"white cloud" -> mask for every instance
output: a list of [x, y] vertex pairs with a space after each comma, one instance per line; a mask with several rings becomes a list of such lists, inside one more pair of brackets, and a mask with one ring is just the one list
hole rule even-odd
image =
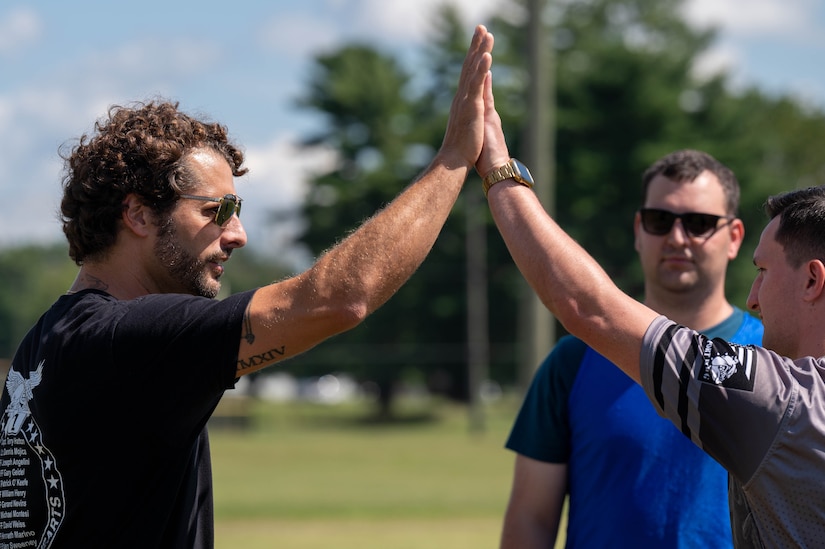
[[[305, 12], [293, 5], [293, 11], [278, 13], [263, 25], [259, 35], [259, 42], [270, 51], [286, 54], [293, 59], [304, 58], [342, 43], [355, 40], [381, 43], [401, 48], [406, 43], [419, 43], [428, 38], [437, 9], [444, 4], [444, 0], [327, 0], [320, 12]], [[501, 5], [501, 0], [452, 0], [452, 4], [458, 8], [469, 30], [479, 23], [484, 23], [494, 8]]]
[[78, 105], [72, 101], [66, 91], [57, 87], [47, 89], [33, 86], [17, 90], [0, 99], [0, 191], [5, 195], [14, 197], [15, 207], [6, 209], [0, 219], [0, 245], [14, 244], [32, 241], [54, 241], [60, 239], [62, 233], [56, 218], [56, 211], [59, 199], [59, 184], [62, 162], [58, 155], [58, 147], [70, 135], [69, 128], [79, 120]]
[[261, 29], [258, 33], [258, 42], [266, 50], [277, 54], [281, 54], [293, 60], [302, 60], [312, 55], [316, 52], [330, 48], [340, 41], [341, 33], [341, 27], [331, 20], [326, 20], [312, 13], [294, 12], [278, 14], [262, 24]]
[[109, 93], [120, 97], [128, 89], [131, 98], [135, 90], [170, 90], [176, 83], [206, 72], [211, 68], [219, 66], [222, 61], [222, 52], [216, 43], [182, 38], [166, 42], [148, 37], [138, 41], [127, 43], [111, 51], [102, 51], [65, 68], [61, 78], [76, 78], [77, 73], [83, 75], [82, 82], [72, 82], [71, 88], [80, 89], [83, 94], [97, 90], [105, 90]]
[[30, 131], [40, 140], [45, 136], [57, 135], [66, 138], [90, 129], [95, 120], [105, 115], [109, 105], [149, 98], [157, 94], [174, 94], [176, 82], [199, 72], [203, 72], [216, 62], [215, 46], [182, 41], [169, 44], [158, 44], [152, 41], [142, 43], [131, 43], [111, 51], [100, 53], [65, 64], [35, 80], [23, 82], [0, 97], [0, 141], [28, 142], [26, 136]]
[[28, 164], [24, 166], [25, 175], [19, 175], [8, 185], [4, 185], [3, 194], [13, 197], [12, 207], [5, 208], [0, 219], [0, 246], [27, 244], [35, 242], [46, 243], [60, 241], [62, 234], [61, 227], [57, 217], [60, 184], [59, 175], [62, 164], [56, 154], [50, 155], [41, 155], [36, 164]]
[[[404, 1], [372, 0], [362, 0], [357, 3], [357, 17], [356, 26], [361, 32], [373, 34], [383, 40], [397, 42], [406, 40], [420, 42], [427, 38], [431, 30], [432, 23], [438, 8], [445, 3], [444, 0], [408, 0]], [[502, 0], [452, 0], [451, 4], [457, 7], [468, 29], [474, 28], [476, 24], [485, 23], [493, 9], [501, 6]]]
[[695, 69], [701, 77], [721, 70], [727, 70], [732, 88], [737, 89], [756, 85], [764, 91], [792, 96], [812, 106], [823, 107], [823, 87], [820, 68], [822, 56], [825, 52], [825, 33], [822, 28], [823, 22], [821, 0], [688, 0], [684, 6], [683, 13], [688, 22], [700, 28], [715, 26], [720, 31], [716, 42], [699, 60]]
[[13, 10], [0, 20], [0, 55], [10, 55], [37, 41], [41, 36], [43, 28], [42, 22], [36, 13], [32, 10], [25, 8], [19, 8]]
[[812, 35], [814, 29], [811, 22], [815, 20], [815, 11], [818, 7], [816, 0], [687, 0], [683, 12], [688, 21], [702, 27], [711, 25], [723, 27], [727, 34], [749, 37], [781, 36], [793, 40]]
[[245, 152], [246, 164], [249, 168], [249, 183], [244, 185], [246, 194], [253, 194], [257, 200], [272, 208], [292, 207], [300, 203], [305, 196], [306, 188], [304, 182], [310, 173], [330, 170], [335, 159], [335, 152], [321, 149], [304, 149], [295, 144], [298, 139], [290, 134], [283, 134], [270, 142], [259, 146], [249, 146]]
[[698, 57], [693, 68], [694, 74], [701, 79], [709, 78], [723, 72], [730, 72], [743, 63], [742, 55], [741, 51], [728, 44], [720, 44], [715, 47], [710, 49]]
[[243, 213], [244, 225], [249, 235], [249, 247], [257, 249], [287, 251], [300, 224], [299, 220], [292, 218], [276, 225], [271, 223], [272, 214], [278, 212], [283, 213], [294, 211], [302, 202], [308, 189], [307, 181], [313, 173], [330, 170], [335, 159], [335, 151], [320, 149], [305, 150], [295, 145], [298, 139], [291, 135], [281, 135], [268, 143], [248, 147], [245, 152], [246, 164], [250, 173], [236, 184], [236, 191], [244, 198]]

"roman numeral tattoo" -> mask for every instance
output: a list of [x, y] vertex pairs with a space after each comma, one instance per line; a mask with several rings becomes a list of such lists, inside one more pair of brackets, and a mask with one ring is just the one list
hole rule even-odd
[[[277, 361], [285, 356], [285, 345], [278, 348], [274, 348], [261, 354], [253, 355], [245, 359], [238, 359], [238, 371], [246, 370]], [[251, 316], [248, 306], [243, 319], [243, 331], [242, 338], [249, 344], [253, 344], [256, 338], [252, 328]]]
[[241, 371], [263, 365], [277, 360], [281, 358], [285, 355], [285, 346], [281, 346], [280, 348], [275, 348], [258, 355], [254, 355], [246, 359], [238, 359], [238, 370]]

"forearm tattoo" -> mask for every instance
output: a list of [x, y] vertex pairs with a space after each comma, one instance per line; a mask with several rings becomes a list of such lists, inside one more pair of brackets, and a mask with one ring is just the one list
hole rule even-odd
[[[251, 356], [245, 359], [238, 358], [238, 371], [242, 371], [271, 363], [276, 361], [285, 356], [285, 346], [282, 345], [280, 348], [273, 348], [263, 353]], [[242, 337], [249, 345], [255, 342], [255, 335], [252, 328], [252, 323], [249, 308], [246, 309], [243, 321], [243, 333]]]
[[252, 326], [250, 312], [249, 308], [247, 308], [244, 315], [244, 332], [243, 337], [249, 345], [255, 342], [255, 336], [252, 330]]
[[275, 348], [260, 354], [250, 356], [246, 359], [238, 359], [238, 370], [241, 371], [272, 363], [283, 357], [285, 354], [285, 346], [281, 346], [280, 348]]

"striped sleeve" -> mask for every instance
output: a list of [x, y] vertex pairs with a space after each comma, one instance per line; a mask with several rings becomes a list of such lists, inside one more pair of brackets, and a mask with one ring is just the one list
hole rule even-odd
[[670, 421], [695, 444], [707, 452], [740, 479], [747, 480], [757, 468], [775, 440], [792, 392], [788, 390], [793, 384], [782, 359], [762, 348], [740, 345], [706, 337], [694, 331], [675, 324], [664, 317], [659, 317], [652, 322], [644, 338], [640, 363], [641, 384], [658, 413]]

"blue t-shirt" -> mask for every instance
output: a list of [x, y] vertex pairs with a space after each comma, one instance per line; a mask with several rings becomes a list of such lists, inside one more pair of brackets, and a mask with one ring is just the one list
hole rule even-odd
[[[569, 503], [567, 547], [662, 547], [732, 547], [730, 519], [727, 501], [727, 472], [685, 437], [668, 421], [658, 416], [642, 389], [617, 367], [575, 337], [563, 337], [537, 371], [506, 445], [512, 451], [540, 461], [568, 464]], [[726, 321], [705, 332], [709, 337], [718, 337], [739, 343], [761, 343], [763, 327], [758, 320], [738, 309]]]

